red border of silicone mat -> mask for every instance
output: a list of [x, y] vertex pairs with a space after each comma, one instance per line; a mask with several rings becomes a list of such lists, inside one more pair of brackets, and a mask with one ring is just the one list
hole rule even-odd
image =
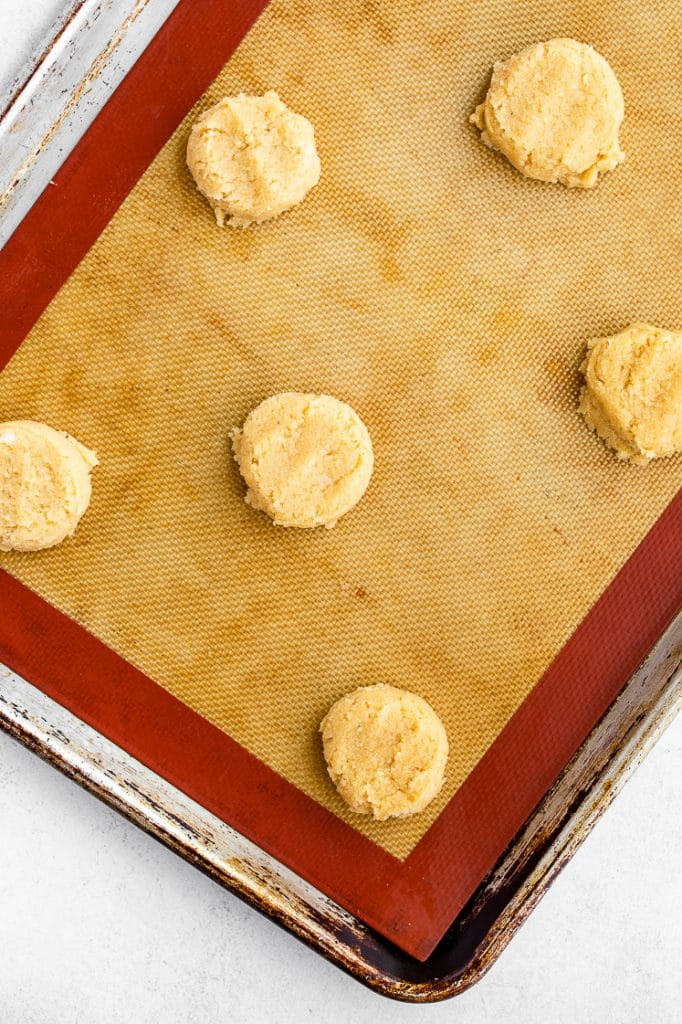
[[[0, 656], [14, 670], [252, 840], [416, 958], [426, 959], [453, 919], [682, 604], [682, 495], [677, 495], [425, 836], [402, 863], [327, 811], [7, 573], [1, 572]], [[0, 254], [0, 302], [4, 323], [0, 337], [0, 366], [4, 366], [182, 118], [213, 80], [266, 3], [262, 0], [243, 0], [226, 5], [220, 0], [182, 0], [57, 174], [54, 187], [47, 188]]]

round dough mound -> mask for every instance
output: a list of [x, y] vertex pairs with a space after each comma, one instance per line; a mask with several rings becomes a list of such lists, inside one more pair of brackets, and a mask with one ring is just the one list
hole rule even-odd
[[592, 188], [596, 183], [600, 172], [614, 169], [626, 158], [619, 144], [618, 133], [624, 114], [623, 95], [618, 81], [608, 62], [590, 46], [566, 37], [531, 45], [505, 62], [495, 63], [488, 95], [470, 119], [481, 130], [483, 142], [502, 152], [513, 165], [526, 176], [548, 182], [560, 182], [569, 187]]
[[313, 127], [306, 118], [289, 110], [274, 91], [269, 91], [263, 97], [242, 95], [224, 98], [202, 114], [191, 130], [187, 148], [187, 163], [198, 187], [213, 208], [219, 225], [227, 224], [234, 227], [244, 227], [270, 219], [298, 204], [320, 178], [320, 164], [315, 144]]
[[329, 711], [320, 726], [328, 771], [341, 796], [352, 810], [361, 814], [371, 814], [378, 820], [412, 815], [424, 809], [442, 788], [449, 744], [443, 724], [431, 706], [419, 695], [388, 685], [363, 686], [340, 699]]
[[682, 450], [682, 332], [675, 332], [636, 322], [615, 336], [593, 339], [588, 344], [587, 356], [581, 368], [587, 382], [580, 395], [580, 409], [587, 423], [621, 458], [643, 465], [655, 458], [670, 456]]
[[308, 528], [322, 525], [331, 527], [360, 500], [368, 485], [373, 467], [373, 452], [369, 432], [350, 406], [330, 396], [287, 392], [268, 398], [249, 414], [242, 429], [232, 430], [234, 455], [248, 488], [245, 500], [255, 508], [266, 512], [276, 525]]
[[11, 421], [0, 424], [0, 550], [39, 550], [53, 546], [73, 534], [81, 517], [89, 505], [91, 494], [90, 470], [98, 464], [96, 454], [65, 433], [34, 421]]

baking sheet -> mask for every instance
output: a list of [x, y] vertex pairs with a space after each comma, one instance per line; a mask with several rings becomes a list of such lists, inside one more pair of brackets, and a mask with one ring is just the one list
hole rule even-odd
[[[678, 460], [643, 468], [618, 464], [586, 430], [576, 413], [577, 371], [586, 339], [643, 318], [675, 327], [680, 322], [675, 177], [651, 169], [666, 166], [674, 95], [673, 20], [642, 19], [639, 5], [556, 7], [429, 4], [313, 5], [275, 0], [150, 168], [4, 371], [0, 385], [0, 417], [30, 416], [66, 428], [99, 451], [93, 503], [73, 543], [43, 554], [3, 556], [3, 566], [299, 787], [398, 857], [405, 857], [471, 771], [568, 637], [680, 486]], [[482, 145], [466, 118], [482, 94], [491, 63], [534, 39], [567, 32], [594, 43], [616, 68], [626, 96], [625, 164], [588, 194], [525, 181]], [[228, 454], [227, 430], [268, 394], [285, 389], [327, 391], [352, 403], [372, 432], [378, 468], [365, 500], [334, 531], [300, 532], [276, 530], [241, 503], [242, 484]], [[348, 688], [380, 680], [415, 689], [430, 700], [446, 722], [452, 750], [446, 788], [429, 810], [412, 821], [375, 825], [347, 814], [324, 773], [315, 729], [327, 706]], [[321, 183], [298, 210], [249, 232], [219, 231], [184, 170], [186, 131], [197, 113], [225, 93], [273, 89], [314, 122], [324, 171]]]

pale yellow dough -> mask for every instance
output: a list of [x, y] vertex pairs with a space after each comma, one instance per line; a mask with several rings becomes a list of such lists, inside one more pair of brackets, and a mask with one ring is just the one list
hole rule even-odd
[[89, 505], [91, 494], [91, 469], [98, 464], [96, 454], [66, 433], [34, 421], [11, 421], [0, 424], [0, 550], [39, 550], [53, 546], [73, 534], [81, 517]]
[[414, 693], [385, 684], [362, 687], [343, 697], [332, 707], [320, 725], [324, 755], [330, 776], [341, 796], [354, 812], [371, 815], [378, 820], [412, 815], [424, 809], [442, 788], [448, 753], [447, 735], [439, 716], [424, 699]]
[[682, 450], [682, 333], [636, 322], [617, 335], [590, 340], [582, 370], [586, 382], [580, 394], [580, 409], [587, 423], [621, 458], [643, 465], [655, 458], [671, 456]]
[[331, 527], [361, 499], [368, 485], [373, 470], [373, 451], [370, 437], [366, 427], [350, 406], [330, 396], [287, 392], [268, 398], [250, 413], [241, 429], [234, 429], [231, 434], [235, 457], [248, 488], [245, 501], [253, 507], [267, 513], [276, 525], [307, 528], [322, 526]]
[[270, 219], [298, 204], [319, 180], [320, 166], [312, 125], [306, 118], [289, 110], [274, 91], [269, 91], [263, 97], [242, 95], [224, 98], [202, 114], [191, 130], [187, 147], [187, 163], [198, 187], [212, 207], [219, 225], [227, 224], [233, 227], [244, 227]]
[[488, 146], [501, 152], [525, 176], [549, 182], [559, 182], [569, 187], [590, 188], [597, 184], [599, 173], [616, 168], [626, 158], [619, 144], [618, 132], [624, 115], [623, 95], [618, 81], [608, 62], [590, 46], [568, 38], [557, 38], [530, 46], [504, 62], [495, 64], [486, 100], [476, 108], [470, 120], [482, 131], [482, 139]]

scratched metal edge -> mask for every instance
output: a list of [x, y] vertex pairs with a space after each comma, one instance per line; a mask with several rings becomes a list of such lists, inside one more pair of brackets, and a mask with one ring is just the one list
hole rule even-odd
[[[448, 998], [473, 985], [488, 970], [675, 715], [682, 702], [682, 617], [677, 618], [611, 706], [426, 962], [421, 964], [404, 954], [264, 852], [9, 670], [0, 671], [0, 727], [231, 891], [278, 922], [324, 956], [379, 993], [404, 1001], [427, 1002]], [[14, 174], [6, 201], [0, 205], [0, 241], [9, 235], [178, 0], [138, 0], [113, 10], [100, 0], [84, 0], [58, 32], [0, 120], [0, 142], [10, 134], [32, 154], [20, 175]], [[103, 36], [87, 32], [90, 66], [82, 68], [71, 92], [61, 104], [41, 86], [53, 69], [72, 65], [75, 39], [83, 40], [85, 14], [96, 11]], [[48, 123], [35, 134], [35, 120], [50, 103]], [[29, 92], [35, 119], [22, 118]], [[126, 54], [119, 53], [125, 37]], [[129, 6], [137, 13], [131, 21]]]
[[5, 243], [140, 55], [180, 0], [77, 0], [52, 25], [52, 37], [40, 53], [35, 52], [29, 56], [16, 80], [24, 84], [11, 86], [6, 94], [4, 111], [0, 115], [0, 247]]
[[38, 67], [44, 64], [62, 34], [68, 33], [69, 25], [77, 15], [80, 8], [92, 0], [69, 0], [68, 5], [65, 0], [65, 8], [53, 21], [48, 29], [42, 42], [31, 52], [23, 63], [19, 71], [0, 94], [0, 122], [4, 118], [17, 97], [24, 89]]
[[450, 998], [474, 984], [486, 973], [668, 725], [682, 705], [682, 615], [675, 620], [621, 692], [449, 930], [434, 954], [423, 964], [413, 960], [239, 834], [7, 668], [0, 671], [0, 727], [160, 841], [375, 991], [408, 1002], [430, 1002]]

